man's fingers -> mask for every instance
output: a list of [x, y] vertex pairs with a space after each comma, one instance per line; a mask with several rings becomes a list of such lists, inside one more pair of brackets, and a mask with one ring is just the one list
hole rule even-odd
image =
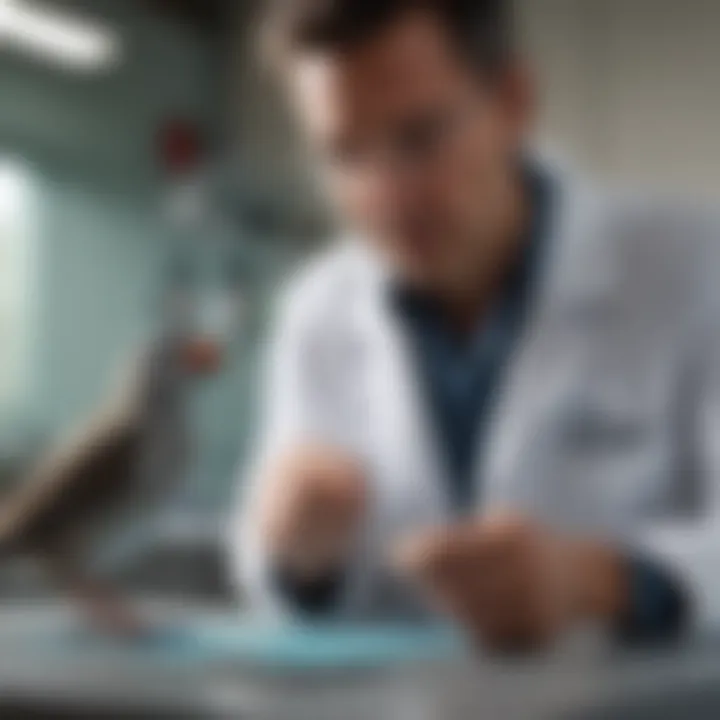
[[511, 516], [504, 516], [421, 534], [401, 544], [396, 553], [396, 559], [401, 568], [420, 581], [440, 609], [449, 614], [465, 626], [472, 637], [484, 638], [489, 646], [496, 649], [546, 646], [580, 618], [616, 618], [626, 605], [628, 593], [624, 565], [612, 549], [562, 536]]
[[302, 447], [282, 456], [268, 469], [262, 492], [258, 498], [255, 517], [268, 548], [278, 561], [293, 570], [313, 570], [342, 562], [351, 545], [368, 505], [367, 483], [361, 467], [355, 460], [337, 451], [313, 447]]
[[508, 520], [483, 523], [475, 521], [461, 525], [431, 530], [407, 538], [396, 546], [393, 557], [394, 565], [404, 571], [430, 582], [442, 582], [458, 578], [470, 581], [484, 581], [491, 582], [494, 575], [513, 569], [519, 563], [524, 563], [528, 545], [525, 531], [515, 530]]
[[556, 579], [551, 567], [554, 548], [553, 540], [529, 524], [508, 516], [420, 534], [401, 543], [395, 552], [395, 562], [406, 572], [420, 581], [438, 609], [456, 619], [474, 639], [483, 639], [485, 645], [498, 650], [528, 649], [547, 645], [557, 633], [560, 615], [555, 599]]

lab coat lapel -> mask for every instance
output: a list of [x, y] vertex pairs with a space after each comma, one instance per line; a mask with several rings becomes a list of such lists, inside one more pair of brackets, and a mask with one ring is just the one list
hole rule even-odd
[[593, 379], [580, 377], [590, 365], [587, 354], [593, 350], [589, 337], [608, 312], [612, 298], [612, 285], [616, 270], [604, 243], [594, 242], [593, 235], [602, 231], [601, 195], [561, 170], [555, 175], [556, 191], [554, 213], [545, 256], [538, 278], [533, 302], [522, 337], [500, 388], [492, 426], [484, 445], [476, 471], [479, 511], [503, 509], [530, 513], [551, 520], [564, 515], [563, 502], [566, 489], [556, 482], [552, 464], [563, 462], [547, 431], [548, 421], [578, 385]]
[[370, 289], [361, 319], [369, 350], [368, 395], [372, 428], [368, 428], [376, 488], [377, 508], [382, 515], [378, 527], [388, 527], [397, 533], [405, 524], [414, 525], [420, 522], [431, 524], [445, 520], [450, 504], [442, 478], [444, 471], [438, 444], [425, 403], [409, 341], [399, 322], [389, 310], [387, 304], [387, 277], [379, 264], [366, 257], [371, 277], [366, 286]]

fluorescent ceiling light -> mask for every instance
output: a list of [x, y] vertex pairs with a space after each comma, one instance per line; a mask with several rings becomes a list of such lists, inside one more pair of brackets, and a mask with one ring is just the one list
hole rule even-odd
[[119, 35], [108, 27], [48, 6], [22, 0], [0, 0], [0, 47], [6, 46], [35, 56], [72, 71], [90, 72], [103, 70], [118, 64], [121, 54], [121, 45]]

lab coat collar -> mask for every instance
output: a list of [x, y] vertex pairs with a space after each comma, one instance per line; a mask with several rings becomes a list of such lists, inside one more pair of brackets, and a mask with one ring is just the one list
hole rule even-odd
[[[537, 281], [535, 310], [537, 315], [559, 313], [556, 317], [575, 322], [586, 322], [605, 313], [611, 303], [618, 272], [616, 257], [598, 238], [598, 233], [606, 234], [604, 211], [605, 195], [591, 182], [571, 167], [543, 158], [535, 160], [554, 184], [550, 225], [546, 242], [546, 256]], [[346, 241], [347, 248], [361, 269], [362, 283], [365, 292], [366, 308], [373, 322], [380, 318], [383, 323], [387, 322], [388, 314], [385, 302], [387, 290], [392, 281], [392, 271], [361, 237], [349, 236]]]

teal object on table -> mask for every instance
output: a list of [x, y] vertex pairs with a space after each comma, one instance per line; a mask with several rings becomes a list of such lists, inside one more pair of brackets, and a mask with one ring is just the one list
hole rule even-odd
[[445, 628], [349, 627], [299, 627], [259, 631], [255, 629], [239, 629], [217, 636], [213, 632], [200, 634], [197, 639], [201, 644], [208, 643], [211, 647], [222, 648], [230, 654], [271, 667], [318, 668], [346, 668], [395, 664], [433, 659], [456, 652], [458, 648], [458, 641], [453, 632]]
[[264, 670], [279, 671], [343, 670], [383, 668], [426, 661], [448, 659], [463, 651], [462, 642], [456, 632], [447, 627], [361, 626], [326, 625], [320, 626], [260, 627], [242, 623], [233, 624], [226, 622], [179, 626], [158, 630], [136, 640], [114, 641], [75, 631], [52, 639], [52, 645], [57, 651], [82, 653], [105, 652], [131, 655], [135, 661], [158, 665], [189, 665], [215, 663], [235, 663]]

